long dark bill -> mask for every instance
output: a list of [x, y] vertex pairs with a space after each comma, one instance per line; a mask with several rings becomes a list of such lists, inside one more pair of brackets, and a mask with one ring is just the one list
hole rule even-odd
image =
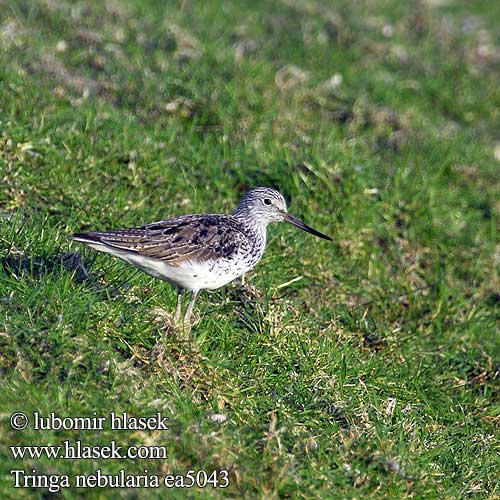
[[287, 213], [285, 216], [285, 221], [303, 230], [321, 238], [331, 241], [333, 241], [332, 238], [320, 232], [309, 226], [299, 219]]

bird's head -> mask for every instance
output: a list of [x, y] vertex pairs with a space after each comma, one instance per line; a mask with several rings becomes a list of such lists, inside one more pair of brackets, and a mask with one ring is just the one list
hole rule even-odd
[[252, 219], [252, 221], [265, 226], [270, 223], [283, 221], [294, 225], [299, 228], [316, 236], [326, 239], [331, 240], [331, 238], [309, 226], [299, 219], [288, 213], [287, 205], [285, 199], [277, 190], [266, 187], [258, 187], [247, 192], [236, 210], [235, 215], [243, 218]]

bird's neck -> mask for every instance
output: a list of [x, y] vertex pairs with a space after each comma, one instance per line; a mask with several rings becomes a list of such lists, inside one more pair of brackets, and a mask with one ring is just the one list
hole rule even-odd
[[240, 206], [232, 216], [239, 222], [246, 232], [252, 234], [256, 237], [265, 241], [266, 237], [266, 230], [268, 223], [259, 218], [256, 218], [254, 214], [253, 215], [251, 211], [241, 207]]

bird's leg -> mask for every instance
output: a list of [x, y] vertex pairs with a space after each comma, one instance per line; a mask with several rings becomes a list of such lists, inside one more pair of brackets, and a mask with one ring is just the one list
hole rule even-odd
[[178, 288], [177, 299], [176, 311], [174, 321], [176, 325], [179, 325], [181, 321], [182, 302], [182, 298], [183, 290], [184, 289]]
[[187, 308], [186, 313], [184, 319], [184, 326], [186, 326], [190, 329], [190, 323], [194, 305], [198, 294], [200, 290], [193, 290], [192, 295], [192, 297]]

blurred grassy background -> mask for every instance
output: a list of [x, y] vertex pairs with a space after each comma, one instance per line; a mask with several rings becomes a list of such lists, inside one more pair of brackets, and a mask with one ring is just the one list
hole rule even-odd
[[[168, 492], [170, 498], [424, 498], [498, 498], [499, 357], [500, 67], [500, 8], [491, 0], [335, 1], [286, 0], [241, 2], [0, 0], [0, 374], [1, 498], [49, 498], [42, 490], [13, 490], [12, 468], [54, 473], [126, 472], [181, 473], [194, 468], [229, 469], [230, 488]], [[267, 254], [243, 286], [236, 284], [200, 297], [194, 343], [181, 342], [167, 325], [175, 303], [175, 290], [114, 259], [68, 243], [70, 232], [134, 226], [182, 213], [232, 211], [245, 190], [256, 185], [276, 186], [291, 200], [290, 211], [335, 238], [332, 245], [287, 227], [270, 226]], [[13, 410], [76, 416], [126, 411], [137, 416], [161, 412], [170, 417], [170, 432], [13, 432], [7, 422]], [[170, 452], [168, 461], [15, 461], [5, 444], [55, 444], [80, 438], [86, 444], [165, 444]], [[163, 498], [165, 490], [95, 490], [62, 490], [60, 498]]]

